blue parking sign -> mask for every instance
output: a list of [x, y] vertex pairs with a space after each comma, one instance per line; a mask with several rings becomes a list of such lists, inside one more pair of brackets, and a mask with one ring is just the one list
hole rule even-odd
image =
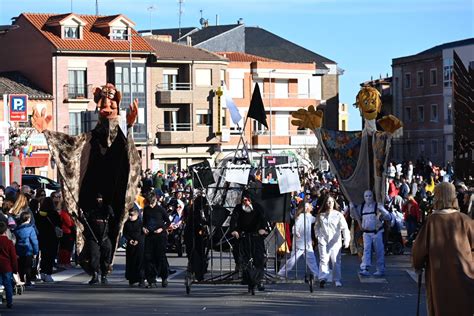
[[27, 112], [28, 96], [26, 95], [9, 95], [10, 111], [10, 121], [19, 122], [27, 122], [28, 120]]

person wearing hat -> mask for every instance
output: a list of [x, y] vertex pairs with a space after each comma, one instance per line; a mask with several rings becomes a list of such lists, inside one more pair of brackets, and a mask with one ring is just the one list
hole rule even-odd
[[109, 236], [109, 224], [114, 218], [114, 213], [112, 207], [104, 201], [102, 194], [98, 193], [96, 197], [96, 203], [95, 207], [87, 212], [84, 222], [86, 228], [84, 231], [86, 238], [86, 248], [90, 257], [89, 267], [86, 267], [92, 277], [88, 285], [93, 285], [99, 283], [98, 275], [101, 271], [101, 284], [108, 284], [107, 276], [110, 269], [112, 258], [112, 245]]
[[[254, 201], [248, 192], [243, 192], [242, 196], [241, 203], [236, 205], [231, 215], [230, 228], [231, 234], [238, 242], [235, 248], [239, 249], [239, 264], [243, 271], [243, 280], [244, 284], [257, 284], [258, 289], [262, 292], [265, 288], [263, 282], [264, 271], [265, 251], [264, 240], [263, 236], [266, 235], [266, 222], [263, 208], [260, 204]], [[246, 267], [252, 258], [256, 271], [255, 275], [251, 275]]]

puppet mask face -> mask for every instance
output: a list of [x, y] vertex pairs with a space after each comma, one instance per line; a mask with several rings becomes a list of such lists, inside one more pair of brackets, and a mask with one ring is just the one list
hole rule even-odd
[[369, 87], [363, 87], [359, 92], [356, 98], [356, 104], [360, 111], [363, 117], [368, 120], [372, 120], [376, 119], [377, 115], [381, 109], [381, 104], [380, 93], [375, 88]]
[[116, 118], [119, 114], [119, 105], [121, 98], [121, 94], [115, 88], [113, 84], [107, 84], [101, 88], [97, 88], [94, 92], [94, 98], [97, 104], [97, 109], [98, 107], [100, 117], [108, 119], [112, 119]]
[[365, 191], [364, 194], [364, 199], [365, 203], [372, 203], [373, 201], [373, 193], [370, 191]]

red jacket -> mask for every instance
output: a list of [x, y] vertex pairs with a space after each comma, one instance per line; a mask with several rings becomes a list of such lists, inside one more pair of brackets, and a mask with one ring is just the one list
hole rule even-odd
[[419, 206], [416, 200], [409, 200], [403, 205], [402, 210], [404, 214], [404, 219], [407, 220], [409, 215], [410, 215], [416, 218], [417, 222], [420, 222], [421, 220], [421, 214]]
[[4, 273], [9, 272], [18, 273], [17, 260], [17, 256], [14, 244], [7, 236], [0, 235], [0, 273]]

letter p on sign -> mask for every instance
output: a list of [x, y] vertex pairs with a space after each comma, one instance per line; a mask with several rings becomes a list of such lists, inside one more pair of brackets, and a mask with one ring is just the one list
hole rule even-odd
[[10, 111], [10, 121], [17, 122], [27, 122], [28, 120], [27, 112], [28, 96], [26, 95], [9, 95]]

